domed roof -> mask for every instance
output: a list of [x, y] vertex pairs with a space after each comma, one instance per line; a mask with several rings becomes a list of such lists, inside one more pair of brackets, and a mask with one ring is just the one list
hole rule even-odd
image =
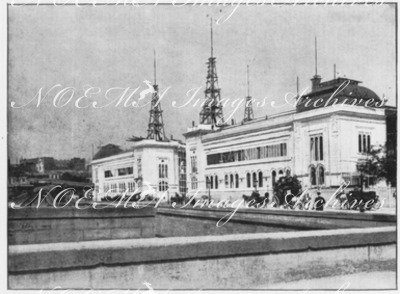
[[112, 144], [107, 144], [109, 145], [102, 146], [99, 151], [95, 154], [93, 158], [94, 160], [108, 157], [114, 155], [120, 154], [120, 153], [124, 152], [119, 146]]
[[[362, 82], [345, 78], [338, 78], [333, 80], [320, 83], [313, 84], [313, 90], [309, 93], [300, 97], [296, 107], [297, 111], [304, 111], [333, 105], [334, 104], [348, 104], [358, 106], [366, 106], [366, 101], [371, 100], [374, 102], [380, 102], [381, 100], [376, 93], [368, 88], [358, 85]], [[367, 104], [372, 107], [372, 102]], [[315, 79], [311, 81], [315, 83]]]
[[375, 101], [380, 101], [380, 99], [378, 95], [370, 89], [362, 86], [356, 85], [348, 85], [343, 89], [341, 93], [338, 94], [338, 96], [342, 96], [341, 95], [353, 98], [357, 98], [365, 100], [373, 99]]

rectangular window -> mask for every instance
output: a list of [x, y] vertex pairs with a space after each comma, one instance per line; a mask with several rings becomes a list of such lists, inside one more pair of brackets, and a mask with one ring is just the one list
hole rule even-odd
[[110, 170], [106, 170], [105, 173], [105, 178], [113, 177], [113, 175], [111, 171]]
[[128, 188], [129, 192], [133, 192], [135, 189], [135, 183], [133, 182], [128, 182]]
[[168, 178], [168, 165], [165, 163], [160, 163], [158, 167], [159, 169], [159, 178]]
[[371, 151], [371, 137], [370, 133], [368, 133], [362, 132], [358, 134], [358, 152], [361, 153], [367, 153]]
[[191, 187], [194, 191], [195, 190], [198, 188], [198, 184], [197, 177], [193, 176], [192, 178], [191, 176]]
[[124, 168], [119, 168], [118, 171], [118, 176], [122, 176], [126, 175], [133, 174], [133, 168], [131, 167], [126, 167]]
[[197, 173], [197, 156], [191, 156], [191, 172], [193, 173]]
[[311, 137], [310, 138], [310, 157], [311, 161], [322, 161], [323, 159], [323, 139], [322, 135], [315, 135]]
[[178, 151], [178, 155], [179, 173], [179, 191], [181, 194], [185, 194], [187, 192], [186, 173], [186, 154], [185, 149], [181, 149], [183, 150]]
[[138, 177], [142, 177], [142, 164], [141, 157], [138, 157], [137, 162], [137, 167]]
[[125, 188], [125, 183], [119, 183], [119, 193], [121, 193], [121, 194], [125, 192], [126, 186]]
[[[207, 155], [207, 165], [213, 165], [217, 164], [234, 162], [252, 160], [256, 160], [266, 158], [287, 156], [287, 145], [288, 144], [284, 143], [277, 144], [259, 147], [226, 152], [222, 153], [211, 154]], [[191, 157], [192, 169], [193, 173], [193, 167], [197, 166], [197, 160], [195, 157]]]

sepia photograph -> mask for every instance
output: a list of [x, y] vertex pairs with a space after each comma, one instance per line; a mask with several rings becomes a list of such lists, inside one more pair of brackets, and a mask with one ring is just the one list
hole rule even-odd
[[346, 291], [395, 293], [398, 289], [397, 168], [398, 3], [389, 1], [244, 1], [178, 0], [149, 2], [136, 0], [104, 1], [16, 1], [4, 3], [5, 94], [3, 156], [7, 166], [3, 171], [5, 197], [3, 220], [7, 229], [3, 236], [5, 291], [32, 290], [38, 293], [111, 290], [123, 293], [164, 293], [182, 290], [186, 293], [218, 290], [271, 292]]

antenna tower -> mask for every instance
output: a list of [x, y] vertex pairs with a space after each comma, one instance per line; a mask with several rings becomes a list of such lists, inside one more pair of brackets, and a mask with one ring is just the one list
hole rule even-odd
[[254, 119], [254, 115], [253, 108], [252, 99], [250, 95], [250, 91], [249, 72], [249, 65], [247, 65], [247, 93], [246, 102], [245, 106], [244, 117], [243, 121], [246, 122]]
[[156, 52], [154, 49], [154, 83], [153, 87], [155, 92], [152, 94], [150, 114], [148, 128], [147, 133], [147, 139], [152, 139], [158, 141], [168, 141], [165, 135], [164, 126], [161, 107], [159, 99], [158, 86], [156, 83]]
[[205, 94], [205, 103], [200, 113], [200, 124], [204, 124], [211, 125], [213, 129], [224, 124], [223, 112], [220, 95], [220, 89], [218, 86], [218, 78], [216, 68], [216, 59], [213, 55], [213, 40], [212, 17], [211, 20], [211, 56], [208, 60], [208, 69], [206, 85]]

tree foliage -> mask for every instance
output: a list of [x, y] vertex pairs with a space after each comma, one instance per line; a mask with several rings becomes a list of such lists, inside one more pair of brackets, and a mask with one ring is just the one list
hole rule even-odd
[[274, 187], [274, 191], [278, 196], [279, 197], [286, 195], [286, 191], [290, 190], [291, 194], [296, 195], [298, 195], [302, 189], [301, 184], [301, 183], [296, 176], [287, 176], [285, 177], [281, 177], [276, 183]]
[[357, 169], [360, 173], [362, 179], [367, 176], [371, 176], [377, 180], [384, 180], [388, 183], [390, 182], [392, 186], [396, 186], [396, 178], [397, 174], [396, 163], [396, 154], [387, 155], [387, 148], [381, 145], [372, 147], [370, 152], [367, 153], [365, 158], [360, 158], [357, 163]]

